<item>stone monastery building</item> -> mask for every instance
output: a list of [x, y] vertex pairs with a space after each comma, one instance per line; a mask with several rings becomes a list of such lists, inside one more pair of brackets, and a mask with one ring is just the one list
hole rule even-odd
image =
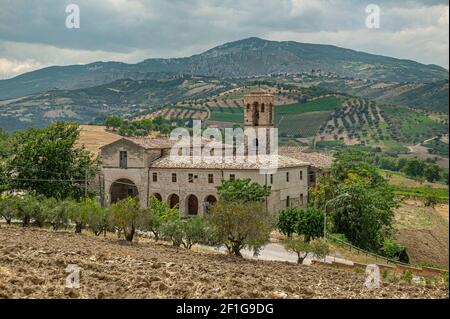
[[[239, 179], [247, 178], [258, 183], [271, 186], [271, 193], [266, 200], [266, 207], [270, 212], [275, 213], [282, 209], [290, 206], [305, 207], [307, 203], [308, 188], [315, 183], [316, 176], [323, 168], [331, 163], [329, 159], [322, 155], [315, 153], [304, 153], [288, 148], [280, 148], [277, 159], [278, 169], [272, 174], [261, 173], [260, 169], [262, 164], [250, 161], [213, 163], [188, 161], [181, 162], [171, 159], [170, 152], [175, 142], [167, 138], [121, 138], [100, 148], [100, 154], [102, 162], [101, 183], [105, 193], [104, 204], [109, 205], [121, 199], [131, 196], [138, 197], [142, 206], [148, 206], [152, 196], [166, 202], [172, 207], [179, 205], [181, 216], [200, 215], [207, 213], [208, 207], [218, 199], [217, 186], [221, 185], [222, 180]], [[274, 127], [274, 99], [272, 95], [258, 88], [244, 98], [244, 120], [245, 128], [264, 128], [268, 130]]]

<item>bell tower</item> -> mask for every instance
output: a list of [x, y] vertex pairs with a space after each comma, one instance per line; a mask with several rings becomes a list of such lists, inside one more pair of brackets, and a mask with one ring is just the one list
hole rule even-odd
[[260, 88], [251, 91], [248, 95], [244, 96], [244, 122], [245, 128], [250, 127], [268, 127], [266, 128], [274, 127], [274, 99], [273, 95]]
[[[274, 128], [275, 113], [274, 104], [274, 96], [268, 92], [260, 88], [256, 88], [243, 98], [244, 102], [244, 131], [253, 131], [255, 134], [251, 139], [249, 134], [245, 139], [246, 147], [246, 152], [248, 153], [249, 148], [254, 148], [257, 154], [260, 153], [259, 149], [262, 145], [262, 141], [265, 145], [266, 154], [268, 154], [271, 148], [270, 129]], [[262, 136], [265, 141], [260, 140]]]

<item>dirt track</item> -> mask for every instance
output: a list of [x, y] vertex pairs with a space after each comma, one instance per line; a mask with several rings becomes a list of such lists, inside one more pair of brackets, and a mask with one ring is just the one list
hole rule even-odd
[[[96, 238], [86, 234], [80, 235], [64, 232], [55, 233], [45, 230], [33, 229], [25, 229], [15, 226], [8, 227], [3, 224], [0, 228], [0, 298], [448, 298], [448, 289], [442, 285], [419, 286], [402, 283], [383, 283], [380, 289], [370, 291], [363, 287], [365, 276], [354, 272], [324, 268], [316, 266], [302, 266], [279, 262], [270, 262], [243, 260], [223, 255], [188, 251], [183, 249], [178, 250], [163, 243], [154, 243], [141, 238], [139, 243], [130, 245], [113, 238]], [[80, 289], [64, 289], [66, 275], [65, 269], [68, 264], [76, 264], [82, 268]]]

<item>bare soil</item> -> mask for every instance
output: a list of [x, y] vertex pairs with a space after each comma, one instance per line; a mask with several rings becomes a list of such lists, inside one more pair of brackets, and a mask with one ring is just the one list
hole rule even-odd
[[[89, 234], [76, 235], [68, 232], [54, 232], [33, 228], [22, 228], [18, 226], [7, 226], [3, 224], [0, 228], [0, 298], [448, 298], [448, 289], [442, 284], [430, 283], [425, 285], [385, 282], [380, 289], [369, 290], [363, 286], [365, 275], [343, 270], [276, 262], [253, 261], [220, 254], [198, 252], [175, 248], [163, 243], [156, 243], [140, 237], [139, 243], [128, 244], [111, 237], [94, 237]], [[65, 289], [66, 267], [70, 264], [76, 264], [82, 268], [80, 285], [79, 289]]]
[[425, 207], [421, 201], [405, 200], [395, 211], [395, 218], [396, 238], [398, 242], [407, 247], [410, 258], [412, 262], [430, 262], [446, 268], [449, 268], [449, 231], [448, 204], [442, 204], [438, 205], [434, 208], [430, 207]]

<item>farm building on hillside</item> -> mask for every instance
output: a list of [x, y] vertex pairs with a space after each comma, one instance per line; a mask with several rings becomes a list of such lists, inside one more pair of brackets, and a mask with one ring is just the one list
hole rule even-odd
[[[107, 206], [129, 196], [138, 197], [142, 206], [147, 207], [152, 196], [166, 202], [172, 207], [178, 205], [182, 216], [203, 215], [208, 211], [208, 207], [218, 199], [217, 188], [223, 180], [247, 178], [261, 184], [271, 186], [271, 194], [266, 200], [266, 208], [273, 213], [287, 207], [306, 207], [308, 199], [308, 188], [315, 183], [317, 174], [331, 165], [332, 158], [316, 153], [306, 153], [297, 148], [280, 148], [280, 152], [277, 156], [277, 171], [272, 173], [261, 173], [262, 163], [249, 161], [212, 163], [203, 162], [197, 163], [175, 161], [170, 156], [170, 151], [176, 142], [166, 138], [123, 138], [114, 139], [109, 143], [98, 148], [102, 163], [100, 182], [104, 194], [103, 203]], [[244, 122], [246, 128], [262, 128], [268, 130], [274, 127], [274, 104], [273, 95], [259, 89], [244, 97]]]

